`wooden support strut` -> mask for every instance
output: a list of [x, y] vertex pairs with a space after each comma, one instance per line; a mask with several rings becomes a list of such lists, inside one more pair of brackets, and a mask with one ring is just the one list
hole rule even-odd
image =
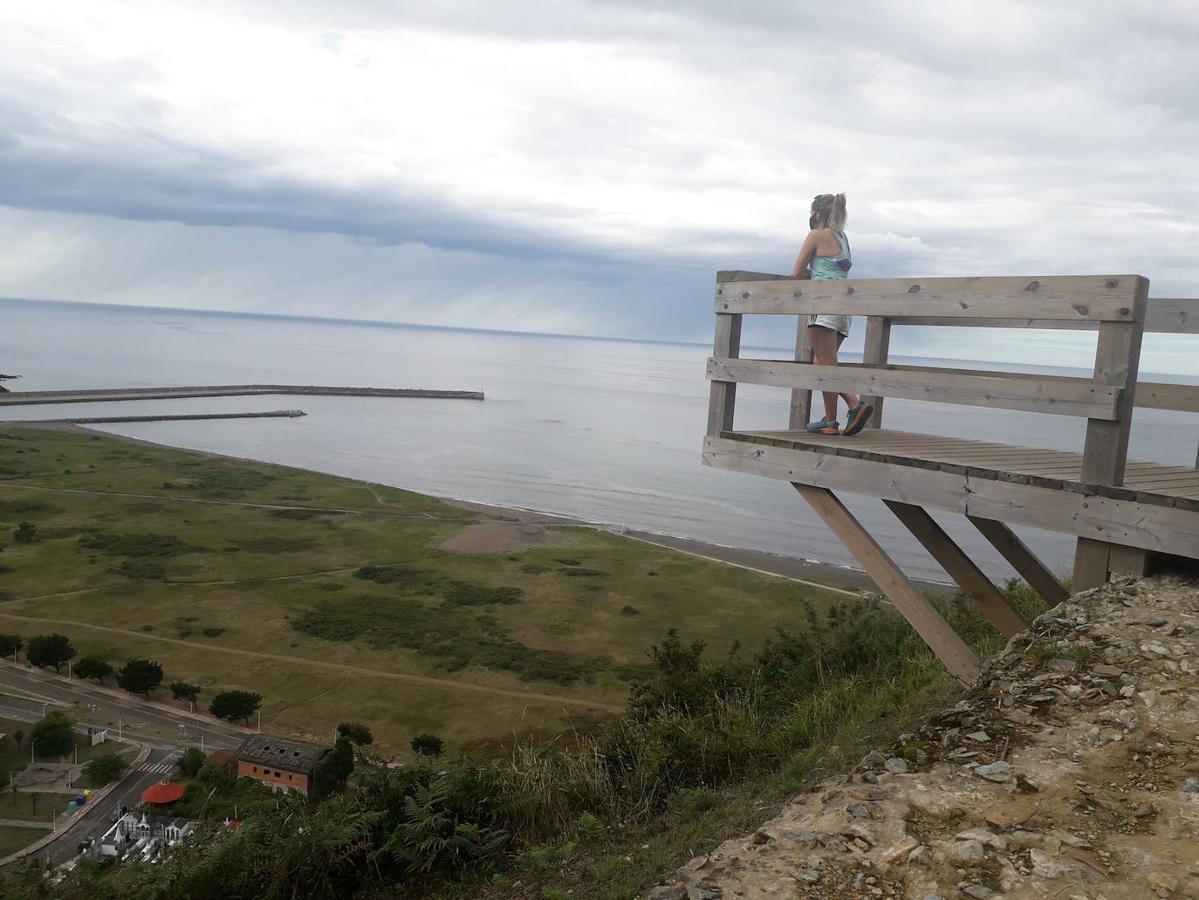
[[966, 594], [972, 598], [999, 632], [1008, 638], [1026, 629], [1023, 619], [1008, 604], [1004, 595], [941, 527], [926, 510], [919, 506], [885, 499], [885, 504], [920, 542]]
[[1068, 600], [1070, 595], [1059, 580], [1006, 524], [997, 520], [967, 515], [969, 520], [1045, 602], [1050, 608]]
[[[1140, 277], [1132, 308], [1134, 320], [1125, 322], [1104, 321], [1100, 324], [1094, 368], [1095, 384], [1122, 388], [1114, 420], [1089, 419], [1086, 432], [1080, 482], [1118, 487], [1123, 484], [1143, 334], [1148, 286], [1148, 282]], [[1112, 568], [1112, 544], [1081, 536], [1077, 541], [1072, 586], [1074, 593], [1104, 585]], [[1140, 567], [1143, 571], [1146, 559], [1144, 551], [1131, 551], [1117, 555], [1117, 566], [1135, 568], [1128, 558], [1139, 552], [1141, 556]]]
[[[868, 317], [862, 360], [866, 365], [887, 365], [889, 357], [889, 348], [892, 324], [890, 319], [879, 317]], [[874, 428], [881, 428], [882, 420], [884, 397], [880, 395], [875, 395], [862, 398], [874, 407], [874, 413], [868, 425]]]
[[830, 490], [802, 484], [792, 484], [863, 567], [881, 591], [907, 620], [943, 663], [954, 677], [967, 685], [976, 680], [981, 668], [979, 658], [933, 607], [915, 588], [897, 565]]

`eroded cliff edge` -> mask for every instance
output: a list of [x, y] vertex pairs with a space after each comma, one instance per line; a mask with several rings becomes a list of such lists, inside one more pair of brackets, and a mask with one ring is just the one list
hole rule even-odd
[[893, 747], [869, 754], [852, 774], [824, 782], [750, 836], [725, 842], [708, 855], [694, 859], [648, 895], [653, 900], [715, 900], [719, 898], [821, 898], [898, 897], [922, 900], [993, 897], [1110, 900], [1199, 896], [1199, 585], [1173, 580], [1122, 581], [1077, 596], [1040, 617], [987, 666], [975, 690], [953, 708], [933, 715], [917, 733], [902, 735]]

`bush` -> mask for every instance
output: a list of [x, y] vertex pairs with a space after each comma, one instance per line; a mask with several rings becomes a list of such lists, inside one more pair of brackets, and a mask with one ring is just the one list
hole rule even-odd
[[119, 687], [131, 693], [139, 693], [148, 697], [149, 692], [161, 684], [163, 677], [163, 671], [161, 665], [156, 662], [144, 659], [131, 659], [117, 673], [116, 680]]
[[102, 683], [106, 677], [112, 676], [114, 670], [112, 665], [105, 661], [94, 657], [83, 657], [73, 667], [74, 675], [81, 679], [94, 679]]
[[177, 763], [180, 773], [186, 778], [192, 778], [197, 775], [207, 760], [207, 755], [197, 747], [188, 747], [181, 755]]
[[232, 690], [219, 693], [214, 696], [210, 704], [210, 713], [215, 716], [230, 721], [240, 720], [245, 721], [259, 709], [262, 698], [258, 693], [242, 690]]
[[77, 654], [68, 637], [58, 634], [34, 636], [29, 640], [26, 652], [27, 661], [32, 665], [39, 668], [53, 666], [57, 672], [61, 672], [61, 666], [71, 659]]
[[439, 757], [444, 752], [444, 742], [442, 738], [431, 734], [421, 734], [412, 738], [411, 743], [411, 747], [413, 751], [422, 756], [433, 758]]
[[84, 774], [93, 787], [100, 787], [118, 779], [127, 768], [127, 763], [120, 753], [113, 752], [96, 756], [84, 765]]
[[55, 756], [70, 753], [74, 747], [73, 732], [73, 720], [62, 711], [52, 710], [31, 728], [31, 743], [35, 754], [46, 756]]
[[21, 522], [13, 532], [13, 536], [16, 543], [21, 544], [31, 544], [37, 541], [37, 526], [29, 522]]
[[189, 544], [174, 535], [157, 533], [113, 533], [101, 531], [96, 531], [83, 534], [79, 541], [80, 546], [112, 555], [140, 558], [165, 558], [200, 552], [210, 552], [207, 548]]
[[24, 645], [24, 641], [22, 637], [18, 635], [6, 634], [0, 634], [0, 656], [7, 658], [10, 657], [15, 657]]
[[165, 566], [160, 561], [153, 559], [128, 559], [123, 561], [118, 565], [109, 569], [113, 573], [132, 580], [141, 581], [160, 581], [165, 580], [167, 574]]
[[338, 725], [337, 730], [338, 734], [346, 737], [353, 743], [358, 746], [367, 746], [373, 743], [373, 735], [370, 728], [364, 724], [353, 722], [343, 722]]
[[202, 688], [199, 686], [184, 682], [174, 682], [169, 685], [172, 694], [172, 698], [176, 700], [184, 700], [190, 703], [195, 703]]
[[383, 649], [398, 646], [440, 658], [447, 669], [454, 671], [473, 665], [515, 673], [524, 680], [546, 680], [566, 685], [589, 680], [610, 665], [606, 659], [531, 647], [513, 639], [507, 629], [494, 619], [471, 616], [459, 607], [448, 605], [434, 607], [406, 598], [384, 599], [369, 597], [326, 600], [301, 612], [289, 621], [292, 628], [311, 637], [340, 641], [364, 640], [372, 647]]
[[523, 596], [523, 590], [517, 587], [505, 586], [495, 587], [463, 582], [453, 582], [445, 597], [447, 603], [460, 606], [474, 606], [495, 604], [512, 605], [520, 603]]

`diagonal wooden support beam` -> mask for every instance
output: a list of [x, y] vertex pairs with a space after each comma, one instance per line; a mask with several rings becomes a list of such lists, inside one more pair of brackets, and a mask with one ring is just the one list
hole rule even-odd
[[1026, 625], [1021, 617], [1009, 606], [1003, 593], [950, 537], [924, 508], [916, 505], [890, 500], [883, 501], [958, 585], [962, 591], [973, 599], [998, 631], [1008, 638], [1026, 629]]
[[1006, 524], [997, 520], [967, 515], [970, 521], [1046, 603], [1050, 608], [1068, 600], [1070, 595], [1059, 580]]
[[834, 494], [828, 489], [793, 483], [793, 487], [798, 491], [857, 560], [883, 593], [930, 647], [954, 677], [966, 684], [972, 684], [980, 672], [979, 658], [921, 594], [913, 586], [900, 569]]

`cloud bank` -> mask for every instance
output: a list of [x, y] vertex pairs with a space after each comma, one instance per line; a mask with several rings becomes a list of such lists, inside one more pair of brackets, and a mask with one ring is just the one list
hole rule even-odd
[[711, 275], [718, 268], [786, 269], [803, 234], [810, 195], [832, 189], [848, 193], [858, 275], [1142, 272], [1160, 297], [1199, 294], [1199, 192], [1194, 175], [1199, 134], [1199, 13], [1191, 3], [935, 3], [865, 2], [836, 8], [779, 2], [744, 4], [577, 0], [449, 3], [222, 0], [205, 4], [65, 0], [51, 4], [10, 4], [0, 12], [0, 295], [285, 313], [655, 338], [697, 339], [709, 331]]

